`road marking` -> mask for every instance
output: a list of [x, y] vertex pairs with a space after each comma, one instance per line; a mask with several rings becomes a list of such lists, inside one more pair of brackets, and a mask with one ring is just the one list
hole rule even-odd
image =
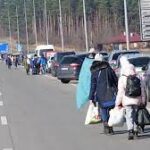
[[3, 106], [3, 101], [0, 101], [0, 106]]
[[8, 123], [7, 124], [7, 120], [6, 116], [1, 116], [1, 124], [3, 125], [7, 125]]
[[2, 96], [2, 93], [0, 91], [0, 96]]
[[5, 148], [2, 150], [14, 150], [11, 148]]

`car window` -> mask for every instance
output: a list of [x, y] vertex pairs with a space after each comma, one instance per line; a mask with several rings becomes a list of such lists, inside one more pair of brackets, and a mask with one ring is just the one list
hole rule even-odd
[[150, 62], [150, 58], [148, 57], [140, 57], [142, 58], [137, 58], [129, 59], [129, 62], [135, 66], [136, 67], [141, 67], [145, 66]]
[[81, 61], [79, 58], [75, 57], [64, 57], [60, 63], [63, 64], [67, 64], [76, 63], [80, 63]]
[[65, 53], [59, 53], [57, 56], [57, 61], [60, 62], [63, 57], [69, 55], [74, 55], [76, 53], [74, 52], [69, 52]]
[[102, 52], [99, 53], [102, 54], [104, 56], [108, 56], [108, 53]]
[[140, 52], [127, 52], [129, 51], [125, 52], [116, 53], [113, 55], [112, 60], [117, 60], [120, 55], [129, 54], [138, 54]]

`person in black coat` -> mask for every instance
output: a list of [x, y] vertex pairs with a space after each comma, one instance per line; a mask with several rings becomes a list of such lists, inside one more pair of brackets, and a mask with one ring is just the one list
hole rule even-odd
[[91, 87], [90, 89], [89, 100], [91, 100], [95, 106], [97, 101], [99, 108], [100, 112], [104, 127], [104, 133], [106, 134], [110, 133], [111, 135], [113, 132], [113, 128], [108, 126], [109, 113], [110, 109], [111, 109], [115, 106], [115, 102], [117, 90], [117, 86], [118, 80], [116, 75], [112, 68], [110, 66], [108, 62], [103, 61], [103, 56], [100, 54], [96, 54], [95, 56], [95, 60], [92, 65], [90, 69], [91, 69]]

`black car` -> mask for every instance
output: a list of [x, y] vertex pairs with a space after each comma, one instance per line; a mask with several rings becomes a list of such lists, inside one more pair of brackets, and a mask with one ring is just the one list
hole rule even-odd
[[87, 58], [89, 54], [79, 54], [77, 55], [64, 56], [58, 68], [57, 77], [60, 81], [61, 80], [62, 83], [68, 83], [72, 80], [78, 80], [81, 67], [83, 62], [86, 56]]
[[71, 55], [75, 55], [75, 52], [73, 51], [70, 51], [66, 52], [57, 52], [54, 56], [54, 57], [51, 62], [51, 72], [52, 76], [56, 76], [55, 77], [57, 76], [57, 69], [59, 66], [60, 62], [64, 56]]

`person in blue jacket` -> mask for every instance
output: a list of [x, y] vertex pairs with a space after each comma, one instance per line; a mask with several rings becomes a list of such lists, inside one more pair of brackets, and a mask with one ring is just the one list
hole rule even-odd
[[95, 55], [95, 58], [90, 69], [91, 71], [91, 82], [89, 98], [94, 104], [95, 106], [97, 102], [100, 109], [101, 118], [104, 126], [104, 133], [107, 134], [113, 134], [113, 128], [108, 126], [109, 113], [110, 109], [114, 107], [115, 105], [115, 101], [117, 90], [117, 86], [118, 80], [116, 75], [112, 68], [110, 66], [108, 62], [104, 61], [103, 60], [103, 56], [99, 53]]
[[46, 68], [47, 62], [47, 58], [42, 54], [40, 58], [39, 57], [39, 62], [38, 62], [40, 65], [41, 69], [41, 73], [44, 74], [46, 73]]

